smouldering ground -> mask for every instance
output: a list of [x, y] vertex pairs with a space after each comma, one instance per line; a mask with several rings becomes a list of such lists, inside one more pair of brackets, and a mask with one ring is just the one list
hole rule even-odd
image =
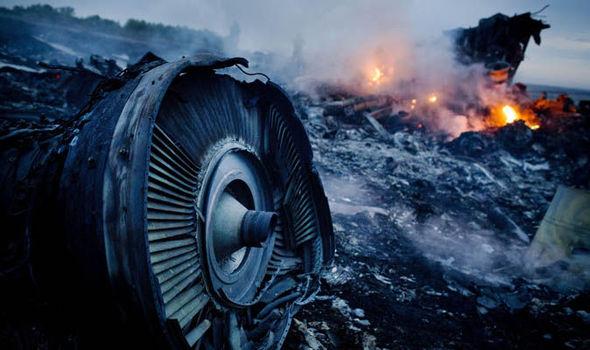
[[[560, 264], [532, 272], [524, 267], [523, 255], [558, 185], [578, 182], [577, 174], [588, 166], [588, 156], [569, 152], [573, 142], [589, 142], [578, 134], [553, 138], [550, 131], [535, 132], [519, 149], [504, 136], [494, 136], [494, 146], [471, 154], [468, 140], [462, 139], [446, 144], [419, 133], [399, 132], [385, 139], [375, 136], [368, 127], [327, 133], [321, 115], [322, 109], [304, 100], [298, 102], [313, 145], [316, 162], [322, 176], [333, 214], [337, 253], [334, 266], [325, 273], [319, 300], [308, 306], [298, 314], [285, 344], [286, 349], [359, 348], [438, 348], [588, 348], [590, 344], [590, 294], [574, 290], [576, 276], [568, 274], [567, 267]], [[509, 128], [505, 133], [520, 133]]]

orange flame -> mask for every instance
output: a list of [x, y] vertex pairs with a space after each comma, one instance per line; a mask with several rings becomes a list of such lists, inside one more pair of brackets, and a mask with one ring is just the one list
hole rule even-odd
[[374, 67], [370, 75], [370, 81], [374, 83], [379, 84], [381, 81], [384, 75], [382, 71], [378, 67]]
[[521, 120], [530, 128], [534, 130], [540, 128], [540, 122], [537, 116], [532, 110], [528, 109], [520, 110], [518, 106], [514, 106], [509, 104], [505, 104], [505, 105], [493, 107], [492, 109], [490, 118], [488, 118], [488, 123], [493, 127], [499, 127], [516, 122], [516, 121]]
[[506, 105], [502, 107], [502, 112], [504, 116], [506, 124], [509, 124], [514, 122], [519, 119], [519, 116], [515, 109], [509, 105]]

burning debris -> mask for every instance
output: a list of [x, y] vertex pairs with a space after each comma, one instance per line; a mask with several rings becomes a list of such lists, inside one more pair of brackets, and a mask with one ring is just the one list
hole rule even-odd
[[[514, 348], [525, 346], [551, 347], [566, 344], [574, 348], [588, 346], [586, 315], [590, 281], [578, 264], [585, 250], [577, 250], [576, 260], [563, 259], [540, 265], [527, 259], [530, 244], [558, 186], [563, 184], [590, 190], [590, 159], [584, 150], [590, 149], [590, 118], [577, 114], [569, 114], [565, 117], [537, 111], [543, 126], [534, 130], [520, 120], [498, 127], [464, 133], [449, 142], [409, 121], [398, 126], [385, 136], [366, 121], [346, 118], [346, 110], [334, 109], [334, 102], [315, 101], [301, 95], [296, 105], [304, 112], [318, 166], [330, 200], [337, 240], [336, 266], [326, 274], [317, 305], [296, 318], [298, 326], [287, 341], [287, 348], [299, 350], [301, 342], [313, 348], [338, 348], [343, 344], [361, 348], [373, 337], [377, 348], [451, 348], [455, 347], [476, 348], [483, 346]], [[371, 114], [385, 107], [376, 103], [362, 112]], [[358, 317], [349, 310], [363, 309], [363, 317]]]
[[[447, 113], [452, 106], [453, 101], [447, 101], [448, 95], [444, 100], [436, 93], [432, 93], [421, 98], [401, 98], [391, 95], [371, 95], [363, 96], [330, 93], [321, 98], [327, 124], [332, 127], [326, 136], [333, 135], [335, 128], [343, 127], [348, 128], [357, 127], [368, 121], [380, 134], [383, 128], [391, 133], [401, 130], [425, 130], [430, 127], [430, 131], [436, 133], [441, 131], [434, 123], [439, 113]], [[506, 86], [489, 88], [486, 98], [488, 103], [484, 101], [471, 105], [469, 112], [473, 117], [469, 118], [459, 113], [449, 118], [464, 120], [459, 129], [451, 133], [449, 129], [441, 135], [446, 133], [453, 138], [466, 131], [491, 131], [520, 121], [532, 130], [536, 130], [545, 125], [550, 125], [553, 118], [570, 117], [582, 117], [575, 111], [582, 110], [587, 102], [582, 100], [578, 106], [565, 94], [560, 95], [556, 100], [547, 99], [544, 94], [534, 100], [527, 94], [525, 84], [520, 83], [512, 87]], [[379, 122], [379, 126], [373, 120]]]
[[481, 20], [478, 27], [452, 31], [446, 36], [453, 39], [454, 59], [451, 63], [443, 61], [448, 72], [440, 81], [434, 81], [422, 71], [426, 67], [409, 65], [413, 72], [404, 73], [395, 70], [396, 65], [403, 66], [403, 62], [396, 61], [384, 50], [376, 50], [359, 63], [360, 75], [351, 75], [351, 82], [347, 84], [336, 83], [334, 88], [322, 84], [316, 90], [320, 98], [326, 99], [329, 106], [326, 110], [327, 115], [344, 115], [343, 123], [360, 122], [365, 120], [381, 129], [373, 120], [378, 121], [386, 130], [395, 131], [399, 126], [428, 130], [454, 138], [466, 131], [479, 131], [496, 128], [522, 120], [531, 130], [542, 127], [537, 108], [541, 103], [533, 100], [522, 83], [512, 84], [512, 79], [524, 57], [525, 50], [531, 37], [539, 44], [541, 31], [550, 27], [543, 22], [533, 18], [534, 14], [526, 13], [510, 17], [500, 14]]
[[[546, 93], [534, 100], [527, 90], [527, 86], [521, 83], [512, 84], [512, 79], [524, 57], [524, 53], [531, 37], [540, 45], [540, 32], [550, 26], [534, 18], [530, 12], [510, 17], [500, 14], [481, 20], [478, 28], [458, 29], [450, 33], [455, 39], [456, 58], [459, 63], [455, 79], [463, 77], [464, 81], [446, 86], [441, 86], [433, 91], [416, 93], [419, 81], [402, 82], [398, 87], [376, 94], [370, 93], [371, 89], [349, 89], [322, 85], [316, 90], [325, 106], [324, 112], [329, 124], [333, 126], [327, 135], [334, 134], [333, 129], [342, 126], [346, 127], [368, 123], [381, 135], [384, 129], [391, 133], [401, 130], [425, 130], [454, 138], [467, 131], [489, 131], [521, 121], [532, 130], [538, 129], [555, 117], [577, 116], [576, 111], [588, 102], [582, 100], [579, 107], [565, 94], [554, 100], [547, 99]], [[383, 66], [375, 66], [367, 71], [366, 84], [372, 87], [390, 82], [392, 69], [388, 71]]]
[[[588, 324], [587, 311], [589, 283], [586, 243], [578, 242], [575, 258], [565, 257], [544, 264], [533, 258], [529, 247], [558, 186], [565, 185], [588, 191], [590, 187], [590, 158], [585, 150], [590, 149], [590, 114], [577, 112], [587, 110], [588, 101], [580, 100], [577, 104], [565, 94], [550, 100], [544, 92], [535, 100], [524, 84], [511, 82], [531, 36], [540, 44], [539, 32], [549, 26], [526, 14], [511, 17], [499, 15], [481, 21], [479, 27], [461, 32], [464, 70], [475, 84], [472, 89], [440, 88], [416, 95], [410, 82], [408, 91], [393, 90], [379, 94], [324, 85], [317, 89], [317, 98], [300, 96], [299, 109], [304, 116], [331, 203], [337, 240], [336, 266], [325, 276], [319, 306], [303, 314], [297, 322], [306, 333], [292, 332], [289, 344], [301, 342], [313, 348], [338, 348], [343, 343], [361, 348], [478, 348], [482, 347], [517, 348], [524, 346], [584, 348], [590, 341], [583, 330]], [[369, 71], [365, 78], [368, 85], [383, 78], [381, 67]], [[436, 123], [460, 119], [463, 124], [452, 132]], [[360, 308], [367, 323], [361, 325], [350, 311]], [[552, 237], [534, 245], [546, 247], [561, 239]], [[487, 49], [487, 41], [494, 42], [493, 51], [477, 51], [478, 44]], [[376, 339], [373, 345], [367, 345], [367, 339]], [[477, 69], [486, 63], [488, 69]]]
[[[577, 263], [588, 255], [585, 244], [562, 244], [559, 258], [539, 264], [532, 247], [554, 245], [546, 225], [557, 215], [548, 208], [560, 185], [579, 191], [590, 190], [590, 101], [574, 100], [565, 94], [550, 99], [545, 93], [537, 98], [527, 85], [511, 82], [530, 37], [540, 43], [539, 33], [548, 26], [530, 14], [511, 16], [497, 15], [481, 21], [479, 27], [457, 31], [458, 41], [460, 83], [416, 88], [418, 81], [404, 81], [395, 89], [388, 88], [399, 76], [384, 54], [362, 66], [362, 83], [351, 89], [348, 85], [322, 84], [313, 92], [291, 91], [295, 108], [310, 138], [315, 166], [321, 175], [332, 213], [336, 252], [333, 266], [328, 267], [309, 299], [291, 299], [296, 305], [317, 297], [313, 306], [301, 306], [284, 343], [286, 349], [385, 348], [510, 348], [527, 347], [550, 348], [589, 348], [590, 342], [586, 330], [590, 322], [590, 283]], [[12, 42], [1, 52], [0, 83], [4, 99], [0, 103], [0, 146], [16, 145], [27, 151], [29, 141], [41, 139], [46, 147], [60, 144], [54, 135], [66, 129], [77, 135], [82, 127], [72, 120], [94, 90], [96, 100], [120, 87], [122, 77], [131, 77], [146, 71], [122, 67], [117, 59], [96, 56], [84, 61], [61, 62], [54, 48], [28, 55]], [[44, 320], [34, 318], [44, 306], [32, 304], [22, 314], [22, 326], [10, 324], [0, 309], [0, 343], [28, 337], [34, 344], [46, 344], [52, 329]], [[269, 307], [253, 333], [264, 338], [268, 332], [261, 330], [286, 314]], [[52, 344], [78, 346], [76, 330], [67, 329], [49, 338]], [[151, 55], [135, 67], [153, 67], [164, 64]], [[282, 279], [277, 291], [291, 290], [294, 282]], [[83, 169], [96, 167], [96, 156], [85, 158]], [[296, 264], [300, 256], [286, 257], [286, 264]], [[130, 154], [123, 148], [117, 154], [124, 160]], [[171, 92], [182, 102], [181, 88]], [[42, 56], [49, 51], [55, 60]], [[257, 103], [255, 97], [242, 104]], [[29, 134], [23, 137], [21, 130], [28, 129]]]

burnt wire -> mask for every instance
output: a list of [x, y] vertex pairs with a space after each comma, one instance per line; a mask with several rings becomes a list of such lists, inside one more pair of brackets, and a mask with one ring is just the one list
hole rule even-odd
[[259, 75], [262, 76], [267, 79], [267, 83], [271, 81], [271, 80], [266, 74], [258, 72], [254, 73], [251, 73], [246, 71], [242, 68], [240, 64], [236, 64], [235, 66], [244, 74], [250, 76], [255, 76]]
[[545, 5], [544, 7], [539, 10], [535, 12], [531, 13], [531, 16], [536, 16], [540, 14], [551, 5], [549, 4]]

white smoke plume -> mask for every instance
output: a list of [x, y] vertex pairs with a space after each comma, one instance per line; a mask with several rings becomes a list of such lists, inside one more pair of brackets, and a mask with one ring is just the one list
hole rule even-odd
[[[392, 3], [387, 1], [351, 2], [331, 2], [315, 5], [304, 1], [301, 7], [313, 7], [316, 11], [308, 11], [308, 17], [288, 28], [281, 26], [263, 42], [255, 52], [248, 48], [254, 46], [247, 39], [238, 41], [238, 48], [235, 53], [253, 58], [253, 70], [271, 72], [270, 76], [291, 89], [313, 94], [318, 86], [335, 85], [357, 94], [388, 94], [407, 101], [416, 100], [415, 109], [416, 121], [425, 125], [433, 131], [455, 137], [463, 131], [484, 129], [481, 112], [471, 107], [481, 100], [497, 102], [503, 98], [489, 98], [484, 68], [480, 66], [466, 67], [455, 62], [451, 35], [439, 31], [425, 33], [424, 27], [431, 27], [413, 11], [412, 2], [406, 1]], [[299, 15], [298, 9], [288, 16], [289, 24]], [[276, 43], [277, 37], [293, 39]], [[437, 103], [428, 103], [431, 96], [436, 96]], [[409, 110], [410, 106], [402, 104], [399, 108]]]

